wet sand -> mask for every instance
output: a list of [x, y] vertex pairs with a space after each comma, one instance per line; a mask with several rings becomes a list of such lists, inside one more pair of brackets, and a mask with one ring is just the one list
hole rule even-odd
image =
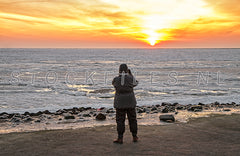
[[193, 119], [186, 123], [177, 123], [164, 125], [146, 126], [139, 126], [139, 133], [140, 141], [136, 143], [133, 143], [128, 127], [126, 127], [126, 132], [124, 136], [124, 142], [122, 145], [114, 144], [111, 142], [116, 136], [116, 126], [114, 125], [86, 128], [76, 129], [43, 131], [19, 133], [0, 134], [0, 155], [52, 155], [50, 156], [59, 155], [238, 155], [240, 152], [240, 114], [234, 114], [232, 115], [215, 115], [211, 117]]

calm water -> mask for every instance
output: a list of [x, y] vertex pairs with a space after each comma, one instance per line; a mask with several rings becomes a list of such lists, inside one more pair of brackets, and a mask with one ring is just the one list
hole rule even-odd
[[127, 63], [139, 82], [139, 84], [135, 89], [138, 105], [146, 105], [159, 104], [162, 102], [177, 102], [183, 104], [187, 104], [208, 103], [216, 101], [223, 102], [240, 102], [240, 49], [0, 49], [0, 112], [23, 112], [27, 111], [34, 112], [47, 109], [53, 111], [62, 108], [66, 108], [86, 106], [97, 107], [112, 107], [114, 92], [111, 82], [118, 72], [118, 68], [121, 63]]

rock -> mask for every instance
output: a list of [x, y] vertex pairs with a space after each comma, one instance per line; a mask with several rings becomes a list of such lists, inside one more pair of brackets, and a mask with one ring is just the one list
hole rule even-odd
[[78, 110], [81, 112], [85, 110], [85, 108], [84, 107], [80, 107]]
[[174, 106], [178, 105], [178, 103], [176, 102], [171, 105]]
[[13, 115], [15, 116], [13, 117], [21, 118], [21, 114], [17, 113]]
[[31, 114], [28, 112], [26, 112], [22, 115], [26, 115], [24, 116], [29, 115]]
[[33, 121], [33, 120], [29, 115], [28, 117], [24, 119], [24, 122], [28, 122]]
[[201, 112], [203, 110], [201, 109], [194, 109], [194, 112]]
[[67, 113], [67, 111], [60, 109], [58, 110], [53, 114], [58, 115], [62, 115], [63, 113]]
[[161, 106], [171, 106], [171, 103], [166, 102], [162, 102]]
[[219, 106], [216, 107], [218, 108], [224, 108], [224, 106], [223, 105], [219, 105]]
[[156, 110], [153, 111], [149, 114], [154, 114], [159, 112]]
[[159, 117], [160, 121], [170, 122], [174, 122], [175, 120], [174, 116], [172, 115], [160, 115]]
[[8, 114], [4, 114], [0, 116], [0, 119], [8, 119]]
[[169, 111], [169, 110], [166, 106], [162, 111], [162, 113], [168, 113]]
[[151, 111], [157, 110], [157, 108], [156, 107], [152, 107]]
[[220, 103], [216, 101], [217, 102], [212, 103], [215, 105], [220, 105]]
[[42, 121], [39, 119], [34, 122], [39, 123]]
[[157, 103], [156, 107], [160, 107], [159, 103], [158, 105]]
[[20, 119], [17, 117], [12, 117], [11, 122], [20, 122]]
[[206, 104], [200, 103], [197, 105], [204, 106]]
[[74, 119], [76, 118], [72, 115], [66, 115], [65, 114], [64, 119], [68, 120], [69, 119]]
[[[40, 111], [36, 113], [31, 113], [28, 115], [33, 116], [39, 116], [43, 114], [44, 113]], [[46, 114], [46, 113], [45, 112], [45, 114]]]
[[0, 113], [0, 117], [1, 116], [5, 114], [7, 115], [9, 114], [5, 112], [1, 112], [3, 113]]
[[150, 111], [150, 109], [148, 108], [143, 108], [143, 112], [149, 113]]
[[100, 113], [97, 115], [96, 116], [96, 120], [105, 120], [106, 118], [106, 116], [104, 114]]
[[63, 114], [63, 112], [55, 112], [54, 115], [59, 115]]
[[169, 106], [168, 108], [169, 112], [175, 112], [175, 106]]
[[195, 111], [195, 109], [202, 110], [202, 106], [200, 105], [194, 105], [190, 107], [189, 106], [188, 111]]
[[179, 110], [183, 110], [185, 108], [182, 106], [177, 106], [176, 109]]
[[89, 114], [84, 114], [81, 116], [86, 117], [91, 117], [91, 115]]
[[45, 114], [53, 114], [47, 110], [46, 110], [42, 112]]
[[229, 109], [225, 109], [222, 111], [232, 111]]
[[100, 110], [104, 110], [105, 108], [106, 107], [101, 107]]

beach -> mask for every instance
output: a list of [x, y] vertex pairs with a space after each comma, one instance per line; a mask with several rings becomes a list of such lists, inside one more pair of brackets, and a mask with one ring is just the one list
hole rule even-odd
[[238, 155], [240, 151], [239, 146], [240, 148], [240, 114], [233, 114], [231, 115], [212, 115], [211, 117], [207, 117], [192, 119], [186, 123], [178, 123], [163, 125], [139, 126], [139, 133], [140, 141], [136, 143], [133, 143], [128, 127], [126, 127], [126, 132], [124, 136], [124, 143], [121, 145], [113, 144], [112, 140], [116, 138], [116, 126], [112, 125], [86, 128], [61, 130], [54, 130], [30, 132], [2, 134], [0, 136], [0, 155], [68, 155], [147, 155]]

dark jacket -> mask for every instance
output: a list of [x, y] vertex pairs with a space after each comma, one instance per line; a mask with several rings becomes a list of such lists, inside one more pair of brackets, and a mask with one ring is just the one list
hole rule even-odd
[[116, 77], [113, 79], [112, 84], [115, 88], [114, 106], [114, 108], [120, 108], [118, 109], [125, 108], [135, 108], [137, 103], [136, 100], [133, 90], [133, 87], [137, 86], [138, 82], [139, 81], [136, 81], [132, 75], [126, 74], [128, 75], [120, 75]]

